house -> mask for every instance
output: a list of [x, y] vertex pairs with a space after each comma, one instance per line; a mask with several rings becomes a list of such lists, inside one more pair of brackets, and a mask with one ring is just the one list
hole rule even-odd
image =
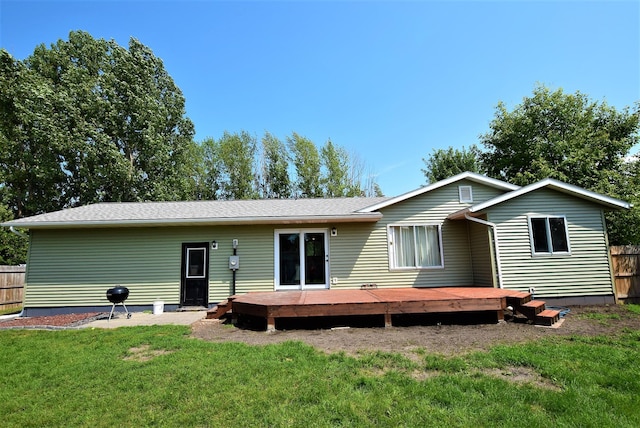
[[126, 203], [99, 203], [11, 221], [1, 225], [30, 229], [24, 308], [27, 316], [109, 309], [105, 291], [117, 284], [130, 288], [127, 306], [134, 310], [150, 309], [155, 300], [164, 300], [167, 311], [184, 306], [211, 306], [234, 294], [259, 291], [359, 288], [364, 284], [376, 283], [377, 287], [493, 287], [532, 292], [551, 303], [578, 304], [614, 302], [613, 282], [603, 210], [629, 209], [628, 203], [551, 179], [521, 187], [474, 173], [466, 172], [393, 198], [363, 198]]

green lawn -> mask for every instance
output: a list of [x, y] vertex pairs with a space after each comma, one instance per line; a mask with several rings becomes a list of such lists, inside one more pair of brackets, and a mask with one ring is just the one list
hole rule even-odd
[[100, 427], [123, 426], [215, 426], [242, 427], [403, 426], [546, 427], [551, 426], [640, 427], [640, 331], [627, 331], [617, 337], [561, 338], [521, 345], [495, 347], [491, 351], [450, 358], [419, 351], [414, 361], [395, 354], [372, 353], [355, 358], [341, 354], [326, 355], [297, 341], [258, 348], [236, 343], [215, 344], [189, 338], [187, 327], [157, 326], [107, 330], [39, 331], [17, 330], [0, 331], [0, 425], [4, 427], [83, 426]]

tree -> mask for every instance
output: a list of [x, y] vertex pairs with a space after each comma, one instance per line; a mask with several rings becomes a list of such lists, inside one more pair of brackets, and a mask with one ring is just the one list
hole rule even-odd
[[[630, 150], [638, 141], [640, 105], [633, 111], [627, 108], [620, 112], [603, 102], [593, 102], [583, 93], [565, 94], [561, 89], [552, 91], [542, 85], [534, 89], [533, 96], [524, 98], [522, 103], [509, 112], [503, 103], [499, 103], [488, 133], [481, 136], [481, 142], [487, 150], [482, 155], [482, 162], [489, 175], [521, 185], [525, 185], [544, 178], [550, 177], [614, 197], [634, 200], [638, 184], [634, 178], [636, 172], [630, 172], [625, 162]], [[635, 237], [640, 224], [637, 207], [630, 213], [609, 213], [609, 237], [612, 244], [640, 243]]]
[[320, 178], [321, 164], [318, 149], [312, 141], [294, 132], [287, 140], [293, 161], [296, 173], [296, 187], [298, 196], [304, 198], [311, 198], [322, 197], [323, 193]]
[[193, 124], [185, 115], [184, 97], [164, 68], [162, 61], [154, 56], [151, 50], [132, 37], [127, 50], [111, 40], [95, 39], [85, 32], [70, 32], [68, 41], [60, 40], [49, 48], [40, 44], [25, 61], [15, 61], [6, 51], [2, 51], [2, 66], [0, 80], [3, 90], [0, 115], [2, 130], [0, 167], [5, 188], [4, 198], [18, 217], [94, 202], [109, 201], [174, 200], [189, 198], [194, 193], [192, 176], [194, 145], [192, 138], [194, 133]]
[[211, 140], [207, 142], [212, 164], [211, 177], [215, 176], [216, 180], [212, 187], [218, 190], [215, 198], [232, 200], [245, 199], [258, 199], [258, 192], [255, 186], [256, 180], [255, 166], [256, 142], [254, 137], [244, 131], [232, 134], [225, 131], [221, 139], [217, 141]]
[[[17, 230], [17, 233], [13, 233], [10, 229], [4, 228], [0, 228], [0, 265], [15, 265], [22, 264], [26, 262], [28, 244], [29, 240], [26, 231]], [[10, 209], [4, 205], [0, 205], [0, 222], [6, 222], [14, 219], [13, 215]]]
[[286, 146], [277, 138], [268, 132], [266, 132], [262, 139], [262, 150], [263, 148], [261, 190], [262, 198], [268, 199], [287, 198], [292, 196], [291, 180], [289, 175], [288, 156]]
[[326, 197], [340, 197], [347, 196], [353, 184], [349, 182], [348, 172], [349, 164], [349, 158], [347, 152], [341, 147], [337, 147], [329, 140], [321, 149], [320, 153], [322, 165], [324, 166], [324, 173], [322, 177], [322, 182], [324, 189], [324, 193]]
[[434, 149], [432, 154], [426, 159], [422, 159], [425, 164], [426, 168], [421, 170], [426, 177], [428, 183], [433, 183], [466, 171], [480, 173], [484, 173], [480, 160], [481, 150], [475, 145], [471, 145], [467, 151], [463, 146], [461, 150], [451, 147], [444, 149]]

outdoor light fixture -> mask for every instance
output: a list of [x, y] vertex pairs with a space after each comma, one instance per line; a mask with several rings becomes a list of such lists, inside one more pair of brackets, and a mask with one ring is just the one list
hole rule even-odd
[[213, 250], [217, 250], [218, 248], [218, 244], [216, 240], [213, 240], [211, 244], [211, 249]]
[[331, 230], [331, 236], [337, 236], [337, 228], [335, 227], [334, 226]]

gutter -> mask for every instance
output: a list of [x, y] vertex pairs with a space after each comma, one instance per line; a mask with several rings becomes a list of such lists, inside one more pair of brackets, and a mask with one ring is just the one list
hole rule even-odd
[[497, 231], [497, 225], [488, 221], [469, 216], [469, 214], [465, 212], [464, 216], [467, 220], [475, 222], [491, 228], [493, 234], [494, 244], [494, 249], [495, 253], [497, 270], [498, 284], [499, 288], [503, 289], [501, 265], [499, 249], [499, 245]]
[[381, 213], [360, 213], [349, 215], [330, 215], [278, 217], [205, 218], [175, 219], [131, 219], [97, 220], [51, 221], [20, 222], [20, 220], [14, 220], [10, 222], [0, 224], [0, 226], [21, 227], [32, 229], [43, 228], [49, 229], [62, 228], [72, 228], [95, 227], [101, 228], [118, 227], [146, 227], [169, 226], [207, 226], [259, 224], [265, 225], [274, 224], [315, 224], [344, 223], [377, 222], [383, 217]]

